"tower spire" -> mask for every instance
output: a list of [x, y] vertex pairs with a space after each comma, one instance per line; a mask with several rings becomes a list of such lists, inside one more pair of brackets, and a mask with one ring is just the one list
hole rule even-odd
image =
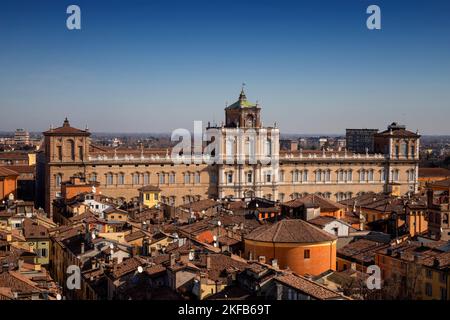
[[63, 127], [69, 127], [70, 125], [70, 124], [67, 117], [66, 116], [63, 124]]
[[244, 89], [246, 84], [244, 83], [242, 83], [241, 92], [239, 98], [240, 101], [245, 100], [247, 99], [245, 93]]

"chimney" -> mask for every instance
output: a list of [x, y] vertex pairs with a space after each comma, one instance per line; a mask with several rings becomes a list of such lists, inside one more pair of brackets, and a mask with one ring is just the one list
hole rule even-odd
[[19, 273], [21, 271], [24, 261], [23, 259], [18, 259], [18, 265]]
[[117, 271], [118, 263], [118, 259], [117, 257], [112, 259], [113, 268], [113, 272], [116, 273]]
[[272, 267], [278, 270], [279, 268], [277, 259], [272, 259]]
[[169, 256], [170, 262], [170, 266], [174, 266], [176, 262], [176, 257], [174, 253], [171, 253]]
[[433, 191], [432, 189], [428, 189], [427, 192], [427, 206], [430, 207], [432, 206], [433, 202]]
[[258, 262], [264, 264], [266, 263], [266, 257], [264, 256], [259, 256], [258, 258]]
[[210, 254], [207, 254], [206, 259], [206, 266], [207, 270], [210, 270], [211, 268], [211, 259]]

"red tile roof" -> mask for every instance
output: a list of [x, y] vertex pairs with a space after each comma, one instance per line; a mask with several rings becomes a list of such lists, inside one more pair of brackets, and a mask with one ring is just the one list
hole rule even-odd
[[337, 239], [336, 237], [307, 222], [300, 219], [284, 219], [272, 225], [266, 225], [256, 229], [245, 237], [245, 239], [250, 240], [265, 242], [296, 243], [310, 243], [330, 241]]

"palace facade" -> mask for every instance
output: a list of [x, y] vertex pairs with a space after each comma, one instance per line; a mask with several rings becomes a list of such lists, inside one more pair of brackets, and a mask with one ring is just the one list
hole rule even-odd
[[[172, 159], [170, 149], [129, 149], [98, 146], [91, 143], [90, 132], [72, 127], [66, 118], [62, 126], [44, 132], [44, 142], [37, 160], [37, 179], [43, 206], [51, 214], [53, 200], [61, 195], [61, 184], [76, 175], [85, 177], [87, 181], [96, 182], [104, 195], [124, 198], [129, 200], [139, 195], [138, 189], [146, 185], [157, 185], [161, 190], [161, 201], [173, 205], [179, 205], [206, 198], [225, 198], [262, 197], [282, 202], [313, 193], [338, 201], [368, 192], [389, 192], [400, 195], [409, 192], [418, 192], [419, 135], [393, 122], [386, 130], [374, 135], [374, 153], [359, 153], [318, 150], [279, 151], [279, 130], [276, 126], [266, 127], [262, 126], [260, 105], [249, 102], [243, 90], [237, 101], [225, 109], [225, 122], [220, 126], [206, 128], [206, 133], [220, 134], [218, 143], [220, 147], [214, 155], [219, 160], [215, 163], [180, 163]], [[269, 163], [261, 161], [249, 161], [250, 152], [270, 159]], [[245, 160], [240, 162], [226, 160], [238, 158]]]

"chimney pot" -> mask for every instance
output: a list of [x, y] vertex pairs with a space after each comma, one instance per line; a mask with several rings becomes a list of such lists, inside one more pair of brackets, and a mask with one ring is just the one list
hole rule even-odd
[[209, 254], [206, 256], [206, 268], [209, 270], [211, 267], [211, 258]]

